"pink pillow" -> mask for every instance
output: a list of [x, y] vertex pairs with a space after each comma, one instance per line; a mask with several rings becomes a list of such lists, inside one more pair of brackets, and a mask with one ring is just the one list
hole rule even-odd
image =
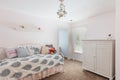
[[17, 57], [17, 53], [15, 49], [11, 48], [8, 48], [6, 51], [7, 57], [9, 58], [13, 58]]

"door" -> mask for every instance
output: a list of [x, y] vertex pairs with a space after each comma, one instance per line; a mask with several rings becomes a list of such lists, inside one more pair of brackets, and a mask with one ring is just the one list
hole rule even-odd
[[83, 48], [83, 60], [84, 58], [83, 63], [83, 68], [90, 71], [94, 72], [95, 70], [95, 60], [96, 48], [96, 44], [89, 42], [84, 41], [86, 42], [84, 42], [83, 40], [83, 45], [84, 43]]
[[60, 29], [59, 32], [59, 47], [60, 47], [62, 52], [64, 56], [64, 57], [68, 57], [68, 30], [66, 29]]
[[96, 72], [107, 77], [108, 76], [110, 75], [110, 63], [112, 63], [110, 58], [112, 57], [112, 45], [110, 44], [99, 44], [98, 43], [97, 48], [96, 55], [97, 53], [96, 62]]

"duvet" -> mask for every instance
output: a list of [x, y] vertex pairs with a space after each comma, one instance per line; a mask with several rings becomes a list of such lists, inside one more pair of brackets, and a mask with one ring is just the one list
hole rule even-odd
[[49, 55], [37, 54], [38, 55], [34, 55], [22, 58], [16, 58], [3, 60], [0, 64], [0, 80], [17, 80], [17, 79], [29, 76], [33, 74], [35, 74], [39, 72], [41, 72], [55, 66], [59, 65], [64, 64], [63, 58], [58, 54]]

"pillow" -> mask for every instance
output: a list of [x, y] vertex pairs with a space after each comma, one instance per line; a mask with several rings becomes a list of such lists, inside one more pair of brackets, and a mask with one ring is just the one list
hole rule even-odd
[[49, 47], [43, 46], [42, 45], [40, 53], [43, 54], [48, 54], [49, 52]]
[[34, 53], [34, 49], [33, 51], [32, 46], [27, 46], [26, 49], [28, 50], [29, 54], [29, 55], [33, 55]]
[[40, 49], [36, 47], [33, 47], [34, 53], [35, 54], [39, 54], [40, 53]]
[[36, 47], [31, 47], [33, 46], [29, 47], [25, 47], [28, 49], [30, 55], [37, 54], [41, 53], [40, 52], [40, 49]]
[[13, 58], [17, 57], [17, 53], [15, 49], [13, 48], [10, 48], [6, 49], [7, 58]]
[[52, 54], [56, 52], [55, 48], [54, 47], [50, 47], [44, 46], [41, 48], [41, 52], [39, 53], [44, 54]]
[[0, 48], [0, 62], [4, 59], [8, 58], [7, 57], [6, 52], [5, 54], [5, 49], [4, 48]]
[[29, 56], [29, 52], [26, 48], [22, 47], [20, 47], [16, 49], [18, 57], [25, 57]]

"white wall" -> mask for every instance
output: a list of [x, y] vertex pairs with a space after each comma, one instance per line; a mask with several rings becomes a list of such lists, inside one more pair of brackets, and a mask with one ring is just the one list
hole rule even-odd
[[116, 80], [120, 80], [120, 0], [116, 0]]
[[73, 29], [75, 27], [86, 27], [87, 28], [87, 32], [86, 39], [107, 39], [107, 36], [110, 32], [113, 36], [114, 39], [115, 33], [115, 12], [107, 12], [109, 13], [105, 13], [97, 16], [91, 17], [88, 19], [81, 21], [77, 22], [73, 25]]
[[[103, 14], [93, 17], [92, 17], [88, 19], [74, 23], [70, 26], [73, 28], [80, 27], [86, 27], [87, 28], [86, 39], [107, 39], [107, 36], [110, 32], [112, 35], [114, 40], [115, 34], [115, 12], [110, 12], [108, 13]], [[75, 54], [72, 56], [76, 57], [74, 58], [80, 61], [82, 61], [83, 60], [82, 55], [83, 54]], [[69, 43], [72, 44], [72, 42]], [[72, 50], [72, 52], [71, 55], [73, 52]]]
[[[6, 10], [0, 10], [0, 47], [3, 46], [8, 47], [23, 43], [34, 43], [49, 44], [54, 44], [55, 47], [57, 47], [57, 40], [58, 42], [57, 38], [58, 34], [57, 33], [58, 30], [57, 23], [53, 22], [55, 21], [47, 20], [43, 19], [32, 16], [26, 15], [18, 12], [14, 12]], [[38, 26], [42, 29], [41, 30], [40, 32], [25, 32], [12, 30], [10, 27], [19, 27], [19, 25], [24, 25], [30, 27], [28, 26], [32, 26], [34, 27]]]

